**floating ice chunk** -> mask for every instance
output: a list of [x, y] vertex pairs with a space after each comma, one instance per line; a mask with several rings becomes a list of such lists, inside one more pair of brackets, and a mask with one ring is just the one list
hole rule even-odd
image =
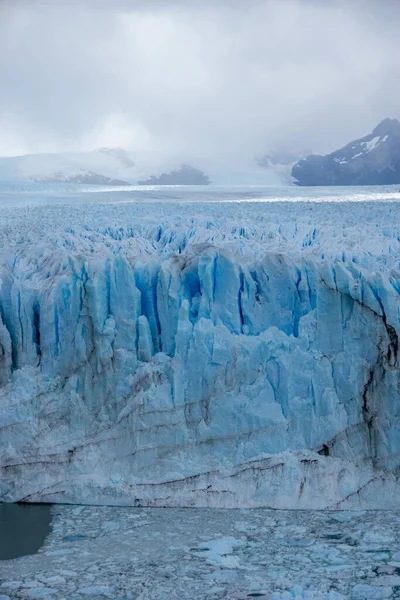
[[94, 585], [92, 586], [87, 586], [77, 589], [77, 593], [83, 596], [91, 596], [110, 597], [114, 597], [113, 594], [114, 594], [113, 589], [108, 586], [100, 585]]
[[198, 550], [191, 550], [192, 554], [201, 558], [205, 558], [207, 563], [213, 566], [218, 566], [222, 568], [233, 569], [241, 568], [240, 567], [239, 557], [231, 555], [236, 547], [244, 546], [244, 541], [231, 537], [224, 538], [219, 538], [202, 543]]
[[57, 594], [57, 589], [44, 587], [36, 587], [38, 588], [34, 588], [26, 590], [25, 593], [26, 594], [28, 598], [37, 599], [45, 598], [50, 597], [54, 597], [55, 594]]
[[377, 587], [366, 584], [358, 584], [353, 587], [352, 593], [353, 593], [354, 600], [384, 600], [392, 598], [393, 591], [392, 587]]
[[6, 582], [2, 582], [0, 585], [1, 588], [13, 589], [17, 589], [21, 587], [22, 585], [22, 581], [4, 581]]
[[120, 527], [120, 523], [113, 521], [107, 521], [102, 524], [102, 529], [103, 529], [110, 532], [113, 531], [117, 531]]

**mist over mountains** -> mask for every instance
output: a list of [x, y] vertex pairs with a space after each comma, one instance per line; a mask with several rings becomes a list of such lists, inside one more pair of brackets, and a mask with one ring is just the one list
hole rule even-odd
[[385, 118], [366, 136], [350, 142], [340, 149], [326, 155], [311, 154], [308, 150], [297, 151], [280, 147], [260, 156], [248, 157], [243, 163], [214, 161], [196, 157], [189, 161], [185, 157], [168, 156], [152, 153], [146, 155], [120, 148], [104, 148], [84, 153], [52, 153], [0, 158], [0, 181], [20, 181], [50, 183], [64, 183], [124, 186], [135, 185], [176, 185], [243, 184], [288, 185], [294, 183], [301, 186], [362, 185], [387, 185], [400, 183], [400, 122], [396, 119]]

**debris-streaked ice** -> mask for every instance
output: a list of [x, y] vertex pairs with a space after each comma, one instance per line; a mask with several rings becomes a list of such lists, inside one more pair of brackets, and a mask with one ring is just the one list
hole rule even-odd
[[398, 345], [400, 302], [400, 205], [396, 203], [279, 203], [219, 204], [113, 202], [109, 202], [5, 208], [0, 215], [0, 457], [1, 465], [0, 498], [4, 500], [191, 506], [311, 508], [399, 507], [400, 415]]

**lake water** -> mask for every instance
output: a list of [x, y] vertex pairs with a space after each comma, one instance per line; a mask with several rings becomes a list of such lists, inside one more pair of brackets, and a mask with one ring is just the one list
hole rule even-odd
[[52, 518], [50, 505], [42, 504], [10, 504], [4, 503], [0, 505], [0, 560], [7, 560], [36, 553], [43, 544], [46, 538], [51, 531], [51, 524]]

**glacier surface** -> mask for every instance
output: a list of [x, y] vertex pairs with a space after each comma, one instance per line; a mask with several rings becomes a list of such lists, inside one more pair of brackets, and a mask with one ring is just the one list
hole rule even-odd
[[142, 203], [113, 201], [112, 195], [90, 202], [3, 208], [0, 219], [0, 495], [2, 501], [35, 501], [156, 506], [185, 506], [301, 508], [399, 508], [400, 440], [399, 325], [400, 305], [400, 206], [397, 202], [321, 203]]

